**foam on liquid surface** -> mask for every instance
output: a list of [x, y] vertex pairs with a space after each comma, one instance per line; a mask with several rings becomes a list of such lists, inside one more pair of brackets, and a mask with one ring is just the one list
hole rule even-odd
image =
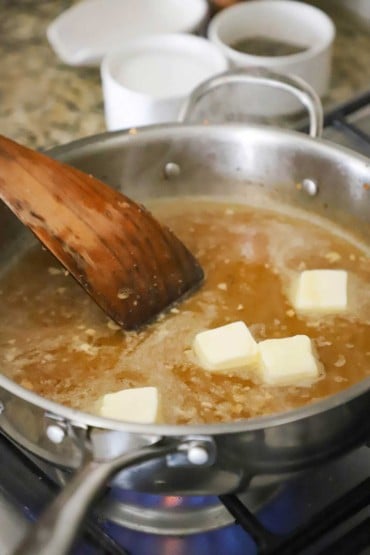
[[[221, 422], [283, 411], [306, 404], [342, 390], [370, 374], [370, 255], [338, 231], [303, 219], [297, 214], [282, 213], [241, 205], [210, 201], [179, 199], [152, 203], [153, 212], [160, 220], [169, 225], [199, 259], [206, 272], [206, 282], [200, 290], [151, 326], [139, 332], [123, 332], [110, 322], [102, 312], [81, 289], [55, 262], [53, 258], [38, 246], [26, 255], [0, 279], [0, 367], [4, 373], [22, 385], [58, 402], [88, 411], [92, 409], [97, 398], [107, 393], [131, 387], [154, 386], [159, 388], [162, 397], [164, 421], [170, 423]], [[257, 340], [303, 334], [312, 338], [325, 369], [325, 376], [310, 388], [284, 387], [269, 387], [236, 377], [211, 375], [198, 367], [190, 351], [195, 333], [236, 320], [244, 320]], [[288, 299], [290, 284], [300, 270], [315, 268], [340, 268], [350, 272], [350, 311], [343, 315], [299, 317], [295, 314]]]

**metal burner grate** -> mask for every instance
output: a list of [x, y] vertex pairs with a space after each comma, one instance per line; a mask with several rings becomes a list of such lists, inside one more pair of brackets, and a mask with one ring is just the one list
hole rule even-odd
[[[324, 117], [324, 137], [334, 142], [344, 145], [365, 155], [370, 157], [370, 90], [363, 93], [351, 100], [335, 107], [334, 109], [327, 111]], [[303, 126], [299, 126], [298, 130], [306, 132], [309, 131], [307, 125]]]
[[[370, 92], [369, 90], [356, 98], [342, 105], [327, 113], [324, 118], [324, 127], [332, 126], [342, 132], [352, 135], [355, 140], [360, 142], [365, 146], [370, 146], [370, 131], [364, 131], [357, 123], [358, 119], [363, 116], [362, 111], [364, 108], [368, 109], [370, 105]], [[357, 114], [352, 123], [350, 116], [354, 114]], [[370, 116], [370, 109], [369, 111], [369, 118]]]
[[[224, 495], [219, 497], [221, 501], [234, 517], [237, 524], [252, 536], [258, 548], [258, 555], [299, 555], [306, 551], [308, 547], [313, 548], [318, 540], [322, 541], [326, 535], [357, 515], [364, 509], [370, 506], [370, 477], [342, 496], [309, 519], [290, 534], [285, 537], [280, 536], [269, 531], [243, 504], [236, 495]], [[367, 516], [347, 532], [327, 545], [323, 550], [314, 551], [315, 555], [358, 555], [370, 545], [370, 516]]]

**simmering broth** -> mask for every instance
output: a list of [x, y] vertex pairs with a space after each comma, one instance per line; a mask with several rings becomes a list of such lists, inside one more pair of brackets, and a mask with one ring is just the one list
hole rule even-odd
[[[201, 289], [152, 325], [138, 332], [125, 332], [117, 328], [49, 254], [38, 245], [25, 254], [0, 280], [0, 367], [3, 373], [22, 385], [50, 399], [85, 411], [93, 411], [95, 401], [104, 394], [126, 388], [150, 385], [158, 387], [163, 405], [163, 421], [169, 423], [196, 423], [229, 421], [289, 410], [338, 392], [370, 375], [370, 258], [368, 252], [338, 228], [309, 220], [300, 212], [282, 212], [213, 200], [183, 199], [154, 201], [150, 206], [158, 219], [170, 226], [198, 258], [206, 272], [206, 281]], [[269, 387], [230, 375], [216, 376], [201, 369], [196, 363], [191, 352], [193, 337], [200, 331], [235, 321], [244, 320], [257, 340], [305, 334], [312, 338], [325, 371], [324, 377], [310, 387]], [[296, 316], [289, 301], [289, 290], [293, 279], [302, 269], [339, 268], [349, 271], [349, 311], [341, 315]]]

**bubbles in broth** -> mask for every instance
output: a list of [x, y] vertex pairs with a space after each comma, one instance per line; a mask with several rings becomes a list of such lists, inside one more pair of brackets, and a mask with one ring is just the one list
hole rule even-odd
[[[109, 320], [68, 274], [39, 245], [32, 248], [0, 279], [0, 361], [2, 372], [22, 385], [50, 399], [78, 409], [93, 411], [96, 400], [104, 394], [126, 388], [150, 385], [159, 388], [163, 404], [163, 422], [180, 424], [232, 421], [279, 412], [302, 406], [340, 391], [370, 375], [370, 258], [368, 252], [338, 228], [305, 219], [304, 213], [257, 208], [243, 204], [203, 199], [160, 200], [149, 204], [157, 218], [171, 227], [198, 258], [206, 271], [206, 281], [202, 288], [153, 324], [138, 332], [125, 332]], [[193, 337], [200, 331], [237, 320], [244, 320], [257, 340], [303, 334], [311, 337], [325, 370], [325, 376], [310, 387], [269, 387], [230, 375], [216, 376], [201, 369], [190, 354]], [[298, 316], [292, 308], [287, 293], [293, 279], [302, 269], [342, 268], [349, 272], [349, 311], [343, 314], [332, 316]]]

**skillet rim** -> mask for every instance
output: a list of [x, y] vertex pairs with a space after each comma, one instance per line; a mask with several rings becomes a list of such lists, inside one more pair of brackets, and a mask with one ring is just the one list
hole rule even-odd
[[[77, 425], [128, 433], [138, 433], [144, 435], [169, 436], [174, 437], [196, 435], [216, 436], [251, 432], [268, 428], [273, 428], [287, 424], [304, 420], [331, 410], [367, 393], [370, 389], [370, 376], [364, 379], [341, 392], [300, 408], [264, 416], [237, 421], [213, 424], [194, 424], [190, 425], [160, 424], [141, 424], [104, 418], [75, 409], [66, 406], [43, 397], [19, 385], [14, 381], [0, 373], [0, 387], [24, 401]], [[192, 136], [196, 133], [206, 133], [210, 130], [222, 132], [226, 129], [231, 132], [258, 133], [270, 133], [272, 137], [287, 136], [303, 144], [316, 145], [322, 154], [341, 154], [347, 158], [351, 158], [352, 162], [363, 164], [369, 173], [370, 181], [370, 159], [347, 148], [320, 138], [312, 138], [296, 131], [259, 125], [231, 124], [219, 124], [210, 126], [179, 123], [169, 124], [153, 125], [132, 129], [105, 132], [80, 139], [45, 150], [46, 154], [63, 161], [68, 153], [75, 152], [78, 147], [83, 150], [89, 145], [114, 141], [119, 137], [124, 137], [130, 141], [139, 138], [144, 132], [149, 137], [161, 130], [171, 131], [179, 128]]]

